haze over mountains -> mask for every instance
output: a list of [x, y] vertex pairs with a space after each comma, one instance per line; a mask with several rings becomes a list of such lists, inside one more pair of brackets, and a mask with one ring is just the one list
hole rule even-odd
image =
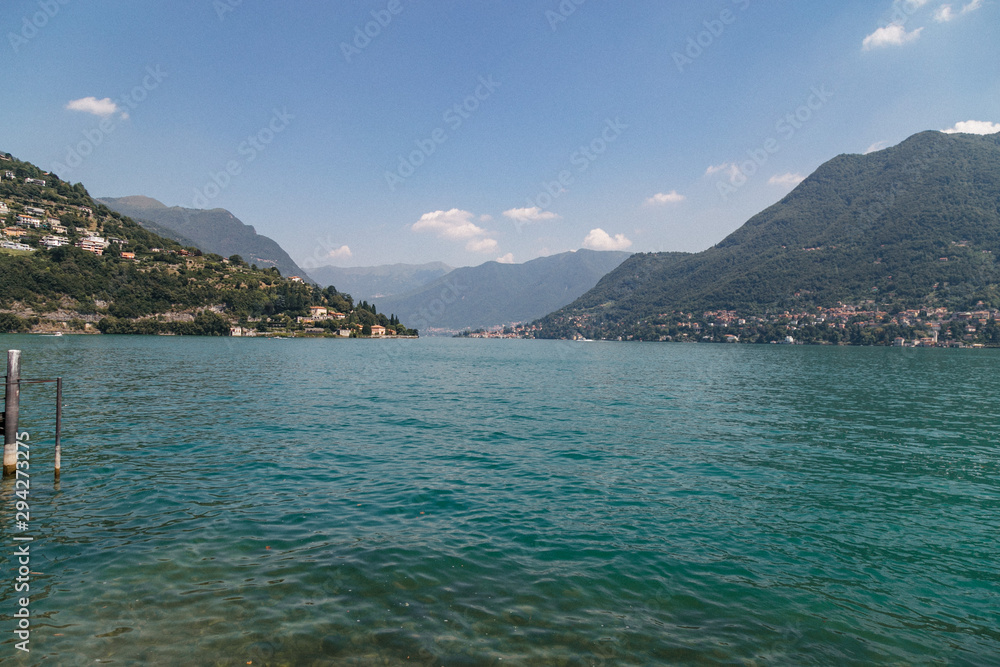
[[236, 254], [248, 262], [263, 268], [277, 267], [284, 277], [299, 276], [309, 280], [308, 274], [296, 264], [280, 245], [268, 237], [257, 234], [253, 226], [245, 224], [228, 211], [220, 208], [207, 210], [167, 206], [155, 199], [143, 196], [129, 196], [120, 198], [102, 198], [98, 200], [117, 212], [130, 217], [149, 230], [182, 243], [193, 245], [205, 252], [215, 253], [226, 257]]
[[1000, 271], [996, 258], [1000, 251], [1000, 134], [982, 135], [922, 132], [893, 147], [866, 155], [840, 155], [825, 163], [781, 201], [758, 214], [718, 244], [702, 252], [636, 254], [574, 302], [541, 320], [543, 335], [602, 337], [627, 334], [658, 321], [668, 321], [684, 311], [730, 310], [750, 314], [873, 301], [891, 308], [931, 306], [968, 309], [981, 302], [990, 307], [1000, 306]]
[[419, 289], [409, 293], [379, 300], [376, 304], [380, 312], [392, 313], [418, 323], [421, 332], [446, 331], [491, 327], [533, 320], [572, 301], [595, 285], [600, 278], [626, 260], [630, 253], [615, 251], [595, 251], [584, 249], [536, 259], [522, 264], [503, 264], [493, 261], [474, 267], [458, 268]]
[[324, 266], [309, 269], [310, 276], [321, 286], [336, 286], [338, 290], [352, 294], [356, 299], [370, 301], [413, 291], [450, 272], [454, 268], [440, 261], [417, 265], [409, 264], [397, 264], [368, 267], [357, 267], [343, 268], [332, 266]]
[[[822, 165], [782, 200], [758, 214], [716, 245], [700, 253], [640, 253], [577, 251], [511, 265], [494, 262], [452, 270], [443, 263], [314, 269], [311, 278], [376, 304], [380, 312], [394, 313], [423, 331], [491, 327], [541, 318], [542, 335], [604, 337], [623, 334], [684, 312], [727, 310], [751, 314], [876, 301], [894, 308], [933, 306], [968, 309], [980, 303], [1000, 308], [1000, 274], [995, 255], [1000, 252], [1000, 136], [922, 132], [891, 148], [864, 155], [839, 155]], [[261, 266], [277, 266], [283, 275], [307, 275], [273, 240], [261, 236], [223, 209], [207, 211], [170, 207], [144, 196], [101, 200], [113, 209], [144, 222], [152, 230], [225, 256], [236, 253]]]

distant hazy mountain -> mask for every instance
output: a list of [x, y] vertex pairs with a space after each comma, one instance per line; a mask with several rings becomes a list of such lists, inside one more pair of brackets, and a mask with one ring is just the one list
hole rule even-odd
[[569, 303], [590, 289], [606, 274], [614, 269], [629, 257], [630, 253], [581, 250], [536, 259], [522, 264], [505, 264], [489, 262], [479, 266], [456, 269], [414, 292], [374, 301], [380, 313], [393, 313], [423, 333], [434, 329], [458, 331], [467, 328], [488, 327], [532, 320]]
[[245, 260], [262, 268], [277, 267], [285, 277], [294, 276], [309, 277], [277, 243], [268, 237], [257, 234], [254, 227], [243, 223], [230, 212], [220, 208], [208, 210], [168, 207], [154, 199], [142, 196], [130, 196], [119, 198], [102, 198], [98, 200], [113, 210], [135, 219], [139, 224], [156, 233], [170, 237], [182, 243], [191, 243], [202, 251], [216, 253], [225, 257], [238, 254]]
[[427, 284], [453, 270], [454, 268], [440, 262], [435, 262], [419, 265], [399, 264], [365, 267], [340, 268], [332, 266], [323, 266], [310, 270], [310, 276], [321, 286], [335, 286], [339, 291], [349, 293], [357, 300], [373, 300], [406, 293], [417, 290]]

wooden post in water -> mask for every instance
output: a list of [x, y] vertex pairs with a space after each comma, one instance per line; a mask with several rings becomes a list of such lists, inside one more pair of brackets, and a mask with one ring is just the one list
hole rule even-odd
[[3, 465], [3, 476], [6, 477], [15, 474], [18, 448], [16, 436], [17, 436], [19, 410], [20, 350], [8, 350], [6, 383], [5, 390], [5, 419]]
[[62, 378], [57, 376], [56, 383], [56, 389], [57, 393], [56, 402], [56, 421], [55, 440], [54, 469], [55, 479], [58, 480], [60, 476], [61, 462], [61, 446], [60, 442], [61, 430], [61, 415], [62, 393]]

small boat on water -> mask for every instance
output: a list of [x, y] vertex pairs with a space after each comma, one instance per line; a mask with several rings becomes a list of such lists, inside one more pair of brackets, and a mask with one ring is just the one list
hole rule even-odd
[[38, 334], [41, 336], [59, 337], [63, 336], [63, 332], [55, 332], [53, 333], [48, 333]]

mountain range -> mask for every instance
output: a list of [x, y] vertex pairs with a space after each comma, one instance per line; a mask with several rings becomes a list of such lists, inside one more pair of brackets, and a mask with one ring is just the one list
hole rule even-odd
[[133, 219], [148, 230], [179, 242], [184, 245], [192, 245], [203, 251], [225, 256], [239, 255], [245, 260], [262, 268], [276, 267], [284, 277], [298, 276], [310, 280], [308, 274], [296, 264], [280, 245], [268, 237], [257, 234], [253, 226], [245, 224], [227, 210], [219, 208], [206, 210], [177, 207], [169, 207], [155, 199], [143, 196], [130, 196], [118, 198], [103, 198], [97, 199], [109, 208]]
[[963, 309], [980, 305], [1000, 307], [1000, 273], [995, 255], [1000, 254], [1000, 134], [980, 135], [922, 132], [896, 146], [866, 155], [840, 155], [825, 163], [782, 200], [758, 214], [712, 248], [698, 253], [637, 253], [575, 301], [538, 321], [543, 337], [628, 335], [655, 320], [674, 320], [684, 312], [727, 310], [747, 314], [802, 310], [844, 303], [874, 302], [892, 308], [935, 306]]
[[380, 312], [395, 313], [423, 332], [442, 332], [491, 327], [533, 320], [574, 300], [596, 284], [600, 278], [619, 265], [629, 256], [628, 252], [579, 250], [540, 258], [521, 264], [504, 264], [493, 261], [474, 267], [458, 268], [415, 291], [378, 300], [377, 305]]
[[343, 268], [332, 266], [326, 266], [310, 269], [310, 276], [321, 286], [335, 286], [340, 290], [352, 294], [356, 299], [369, 301], [411, 292], [450, 272], [454, 269], [441, 261], [424, 264], [397, 264], [368, 267], [359, 267]]

